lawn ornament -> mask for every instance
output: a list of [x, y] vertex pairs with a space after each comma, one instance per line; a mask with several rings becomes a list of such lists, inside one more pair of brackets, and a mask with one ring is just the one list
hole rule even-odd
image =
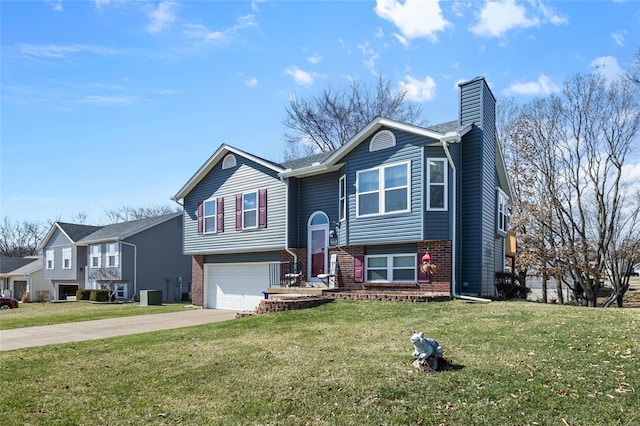
[[443, 349], [435, 339], [427, 338], [424, 337], [424, 333], [415, 331], [410, 340], [413, 344], [414, 348], [413, 356], [419, 357], [412, 364], [415, 369], [426, 373], [430, 373], [443, 370], [450, 369], [452, 365], [450, 360], [443, 358]]

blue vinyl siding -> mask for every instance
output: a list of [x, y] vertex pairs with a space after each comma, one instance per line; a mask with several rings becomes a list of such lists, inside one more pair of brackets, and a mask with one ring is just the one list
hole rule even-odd
[[[43, 249], [43, 276], [45, 279], [64, 280], [77, 280], [80, 276], [84, 282], [84, 274], [79, 272], [79, 268], [84, 268], [86, 260], [85, 258], [78, 258], [79, 253], [82, 255], [85, 251], [76, 249], [73, 244], [60, 229], [56, 229]], [[62, 254], [63, 248], [71, 248], [71, 269], [63, 269], [62, 260]], [[49, 249], [54, 251], [54, 269], [50, 270], [46, 268], [46, 253]]]
[[298, 247], [307, 247], [307, 224], [312, 214], [317, 211], [322, 211], [328, 216], [329, 220], [330, 229], [337, 230], [335, 223], [339, 221], [338, 210], [339, 193], [338, 190], [339, 173], [335, 172], [300, 179], [299, 184], [299, 203], [298, 226]]
[[[223, 170], [219, 162], [195, 187], [184, 199], [184, 254], [198, 254], [277, 249], [283, 249], [285, 245], [285, 185], [273, 170], [238, 155], [236, 155], [237, 166]], [[260, 189], [267, 189], [267, 227], [241, 231], [237, 231], [235, 225], [235, 195]], [[197, 212], [198, 203], [213, 197], [224, 197], [224, 232], [214, 234], [198, 235]]]
[[[451, 238], [450, 231], [452, 206], [453, 188], [453, 171], [447, 160], [447, 168], [448, 172], [447, 181], [448, 182], [447, 189], [447, 211], [430, 211], [426, 210], [427, 191], [429, 190], [425, 185], [423, 197], [425, 201], [424, 210], [425, 208], [424, 221], [424, 240], [447, 240]], [[428, 166], [426, 162], [426, 158], [437, 158], [446, 159], [446, 155], [443, 148], [439, 147], [425, 147], [424, 183], [426, 182]], [[450, 146], [450, 151], [453, 149]]]
[[287, 178], [288, 180], [289, 191], [288, 198], [288, 215], [289, 219], [288, 224], [288, 247], [293, 248], [298, 247], [299, 235], [298, 225], [299, 209], [300, 202], [299, 198], [299, 179], [295, 178]]
[[[423, 209], [422, 196], [424, 189], [424, 179], [422, 154], [425, 143], [434, 141], [423, 137], [392, 130], [396, 137], [396, 147], [369, 153], [370, 138], [364, 141], [347, 156], [347, 186], [349, 222], [348, 227], [349, 231], [348, 240], [349, 245], [390, 243], [421, 240], [422, 234]], [[410, 212], [382, 215], [370, 217], [356, 217], [356, 172], [377, 167], [384, 164], [398, 163], [410, 160], [410, 180], [411, 184], [410, 201]]]
[[460, 175], [461, 181], [462, 202], [461, 209], [462, 213], [460, 231], [464, 238], [461, 244], [459, 262], [461, 262], [461, 292], [472, 293], [490, 296], [494, 294], [495, 271], [504, 269], [495, 263], [498, 256], [495, 239], [496, 174], [495, 169], [495, 101], [484, 79], [476, 79], [461, 86], [460, 120], [462, 125], [474, 122], [474, 127], [463, 139], [461, 152], [463, 164]]

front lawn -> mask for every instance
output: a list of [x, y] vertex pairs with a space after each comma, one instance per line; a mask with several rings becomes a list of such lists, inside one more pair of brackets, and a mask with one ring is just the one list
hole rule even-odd
[[[494, 302], [490, 304], [470, 304], [459, 301], [436, 303], [409, 303], [337, 301], [317, 308], [244, 318], [211, 325], [0, 353], [0, 371], [5, 391], [0, 397], [0, 417], [6, 425], [39, 424], [173, 424], [206, 425], [214, 424], [369, 425], [470, 425], [474, 424], [521, 425], [637, 425], [640, 418], [640, 309], [593, 309], [519, 302]], [[455, 366], [449, 371], [427, 375], [413, 370], [410, 337], [415, 329], [437, 339]]]
[[92, 320], [138, 315], [184, 311], [188, 302], [163, 304], [162, 306], [141, 306], [137, 303], [109, 304], [96, 304], [85, 302], [67, 302], [65, 303], [20, 303], [19, 309], [0, 310], [0, 330], [45, 325]]

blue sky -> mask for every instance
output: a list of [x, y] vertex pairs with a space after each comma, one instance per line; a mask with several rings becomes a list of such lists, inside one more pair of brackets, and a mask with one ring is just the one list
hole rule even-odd
[[[456, 119], [458, 104], [457, 82], [484, 75], [498, 98], [511, 96], [520, 102], [556, 91], [572, 74], [589, 72], [597, 67], [612, 77], [628, 67], [640, 47], [640, 1], [570, 1], [558, 2], [505, 0], [432, 2], [416, 1], [213, 1], [4, 1], [0, 2], [1, 26], [1, 215], [16, 220], [72, 220], [79, 211], [88, 214], [88, 223], [106, 223], [105, 210], [127, 205], [136, 207], [167, 203], [222, 142], [271, 160], [283, 160], [282, 123], [290, 96], [309, 97], [327, 88], [346, 88], [351, 78], [373, 83], [380, 75], [407, 89], [411, 99], [421, 103], [429, 125]], [[630, 167], [640, 176], [640, 161], [636, 155]]]

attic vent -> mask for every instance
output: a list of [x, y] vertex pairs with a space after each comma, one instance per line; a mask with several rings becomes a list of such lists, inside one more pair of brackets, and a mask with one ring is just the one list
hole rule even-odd
[[222, 165], [222, 169], [226, 169], [231, 168], [236, 166], [236, 159], [234, 155], [232, 154], [228, 154], [224, 159]]
[[370, 143], [369, 151], [372, 152], [389, 148], [396, 146], [396, 140], [395, 136], [391, 131], [387, 130], [383, 130], [374, 135]]

